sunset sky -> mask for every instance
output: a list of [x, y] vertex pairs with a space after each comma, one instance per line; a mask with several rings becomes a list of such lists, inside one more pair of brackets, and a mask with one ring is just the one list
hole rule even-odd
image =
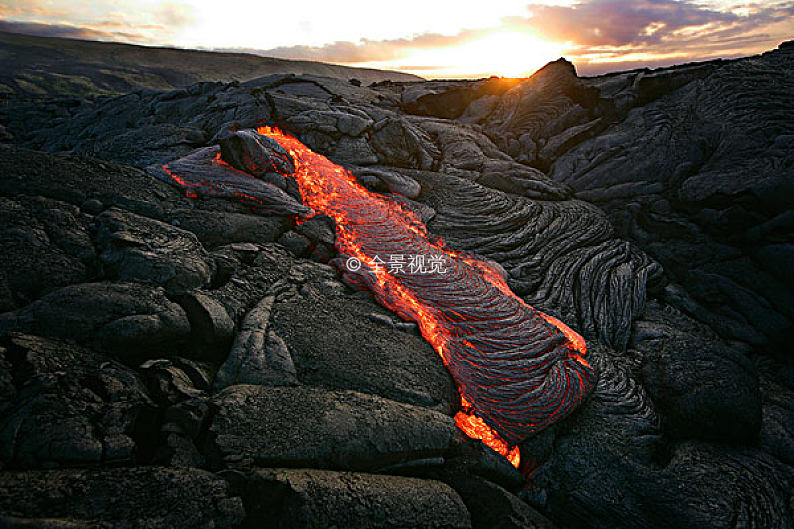
[[395, 2], [298, 0], [276, 2], [265, 0], [183, 0], [92, 0], [77, 2], [62, 0], [0, 0], [0, 30], [33, 34], [228, 51], [237, 50], [290, 59], [307, 59], [341, 64], [401, 70], [429, 78], [447, 77], [524, 76], [562, 55], [574, 62], [581, 75], [645, 66], [659, 66], [695, 60], [748, 55], [776, 47], [781, 41], [794, 38], [794, 1], [688, 0], [535, 0], [489, 0], [485, 2], [405, 0]]

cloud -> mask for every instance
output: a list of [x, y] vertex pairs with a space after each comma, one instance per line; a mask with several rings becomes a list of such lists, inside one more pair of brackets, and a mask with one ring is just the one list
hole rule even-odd
[[160, 2], [152, 9], [124, 9], [124, 1], [96, 2], [92, 9], [75, 9], [72, 2], [64, 0], [0, 0], [0, 30], [42, 36], [66, 37], [70, 38], [121, 41], [128, 41], [151, 44], [160, 42], [171, 37], [194, 22], [194, 7], [182, 1], [165, 0]]
[[380, 40], [361, 39], [358, 43], [346, 41], [333, 42], [320, 46], [297, 46], [279, 47], [266, 50], [247, 50], [261, 55], [280, 58], [345, 63], [356, 63], [397, 60], [410, 56], [411, 52], [418, 50], [452, 47], [475, 39], [484, 32], [480, 30], [462, 30], [458, 34], [450, 36], [433, 33], [427, 33], [407, 38]]
[[30, 22], [20, 22], [0, 20], [0, 31], [19, 33], [36, 36], [49, 37], [57, 37], [90, 40], [125, 40], [137, 42], [142, 42], [146, 40], [146, 36], [140, 33], [113, 31], [105, 31], [93, 28], [60, 24], [50, 24]]
[[517, 21], [541, 35], [554, 40], [569, 41], [585, 46], [610, 46], [639, 45], [650, 46], [663, 44], [669, 48], [689, 40], [705, 40], [714, 35], [729, 34], [735, 37], [763, 26], [789, 19], [794, 15], [794, 2], [767, 3], [764, 7], [755, 7], [750, 10], [751, 14], [741, 15], [738, 6], [729, 11], [718, 10], [694, 3], [674, 0], [640, 0], [632, 2], [623, 2], [619, 0], [591, 0], [587, 2], [566, 7], [537, 5], [528, 6], [533, 17]]
[[10, 17], [31, 16], [35, 16], [40, 18], [55, 17], [63, 17], [68, 15], [68, 11], [53, 9], [39, 1], [28, 1], [20, 5], [19, 3], [10, 1], [0, 2], [0, 17], [6, 18]]
[[[339, 40], [316, 46], [297, 45], [261, 49], [225, 47], [219, 50], [250, 53], [273, 57], [420, 71], [432, 76], [433, 66], [461, 58], [459, 47], [474, 43], [500, 32], [527, 33], [546, 41], [560, 44], [544, 49], [509, 49], [509, 60], [536, 59], [544, 53], [557, 53], [550, 60], [557, 59], [561, 47], [565, 56], [575, 63], [580, 72], [592, 74], [640, 66], [658, 66], [697, 60], [753, 54], [771, 48], [794, 35], [794, 0], [583, 0], [563, 5], [542, 4], [543, 0], [530, 0], [522, 15], [494, 19], [490, 27], [462, 29], [452, 35], [428, 32], [399, 38], [380, 39]], [[15, 19], [0, 23], [0, 29], [39, 35], [163, 44], [185, 38], [195, 40], [196, 5], [187, 0], [165, 0], [149, 10], [134, 10], [123, 0], [101, 3], [102, 9], [80, 14], [91, 19], [76, 19], [76, 14], [64, 17], [62, 7], [70, 4], [65, 0], [0, 0], [0, 18]], [[446, 76], [451, 75], [450, 65], [436, 69]], [[476, 48], [476, 52], [488, 59], [490, 52]], [[307, 6], [298, 0], [293, 9], [300, 10]], [[217, 27], [220, 35], [235, 28]]]
[[155, 16], [158, 21], [163, 23], [170, 28], [182, 28], [187, 27], [195, 22], [194, 12], [193, 7], [185, 3], [168, 1], [162, 3]]
[[587, 73], [599, 73], [624, 67], [631, 68], [642, 65], [657, 66], [722, 56], [729, 57], [749, 54], [773, 47], [794, 32], [794, 2], [790, 1], [739, 4], [719, 9], [712, 5], [683, 0], [582, 0], [568, 6], [537, 4], [527, 5], [528, 15], [504, 17], [499, 27], [474, 30], [463, 30], [454, 35], [422, 34], [403, 39], [346, 41], [329, 43], [322, 46], [293, 46], [251, 51], [261, 55], [292, 59], [301, 59], [350, 64], [405, 60], [410, 62], [412, 53], [418, 50], [451, 48], [498, 31], [528, 32], [547, 41], [566, 43], [566, 55]]
[[526, 29], [548, 39], [570, 43], [569, 54], [581, 72], [586, 74], [601, 73], [617, 69], [644, 66], [662, 66], [689, 61], [742, 56], [772, 48], [794, 33], [794, 2], [767, 2], [755, 4], [737, 4], [723, 10], [687, 1], [667, 0], [640, 0], [633, 2], [622, 2], [618, 0], [591, 0], [569, 6], [529, 5], [530, 17], [504, 19], [507, 26]]
[[539, 4], [529, 4], [530, 17], [512, 17], [505, 19], [506, 24], [528, 28], [551, 40], [575, 43], [579, 45], [610, 45], [615, 46], [643, 42], [657, 42], [678, 30], [712, 24], [721, 25], [731, 24], [739, 21], [739, 16], [730, 12], [717, 11], [694, 3], [674, 0], [636, 0], [629, 2], [621, 0], [591, 0], [569, 6], [550, 6]]

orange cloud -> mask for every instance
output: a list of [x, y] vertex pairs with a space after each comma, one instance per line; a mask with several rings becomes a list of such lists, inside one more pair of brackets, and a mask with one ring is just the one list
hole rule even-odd
[[[570, 6], [528, 5], [529, 16], [503, 18], [501, 27], [475, 30], [463, 30], [454, 35], [423, 34], [409, 38], [376, 41], [364, 39], [358, 42], [335, 42], [320, 46], [295, 46], [274, 48], [266, 50], [246, 50], [260, 55], [350, 64], [403, 60], [410, 61], [414, 51], [436, 48], [453, 48], [498, 31], [528, 32], [547, 41], [565, 43], [567, 57], [575, 62], [583, 73], [594, 74], [616, 69], [665, 65], [695, 60], [746, 55], [772, 48], [794, 33], [794, 2], [767, 2], [763, 4], [733, 6], [730, 10], [719, 10], [690, 1], [668, 0], [584, 0]], [[428, 67], [410, 68], [404, 66], [400, 69], [428, 70]], [[521, 60], [518, 52], [515, 60]]]
[[[266, 56], [421, 71], [427, 76], [453, 74], [448, 66], [429, 67], [456, 56], [455, 50], [470, 49], [496, 34], [527, 34], [539, 41], [550, 43], [576, 64], [580, 72], [588, 74], [642, 66], [658, 66], [695, 60], [746, 55], [772, 48], [794, 35], [794, 0], [770, 0], [720, 8], [695, 0], [581, 0], [571, 5], [530, 4], [525, 15], [505, 17], [497, 26], [477, 29], [463, 29], [452, 35], [425, 33], [403, 38], [338, 41], [316, 46], [286, 46], [267, 49], [225, 48], [218, 51], [248, 52]], [[161, 44], [193, 24], [193, 10], [188, 3], [171, 1], [148, 13], [107, 11], [95, 20], [81, 24], [50, 9], [42, 1], [20, 2], [13, 0], [0, 1], [0, 18], [21, 20], [6, 20], [0, 29], [44, 35]], [[520, 49], [507, 49], [517, 62], [528, 56]], [[219, 33], [228, 32], [230, 28], [219, 28]], [[472, 75], [478, 72], [459, 72]]]

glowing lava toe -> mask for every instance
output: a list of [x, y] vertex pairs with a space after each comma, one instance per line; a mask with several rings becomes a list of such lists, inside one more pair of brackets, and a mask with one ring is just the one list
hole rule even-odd
[[295, 215], [303, 217], [313, 214], [312, 210], [299, 202], [282, 189], [265, 179], [266, 172], [259, 178], [233, 167], [220, 158], [220, 150], [217, 145], [200, 149], [180, 159], [161, 166], [151, 166], [146, 169], [153, 176], [182, 189], [186, 196], [195, 198], [204, 197], [233, 199], [241, 202], [262, 213], [289, 215]]

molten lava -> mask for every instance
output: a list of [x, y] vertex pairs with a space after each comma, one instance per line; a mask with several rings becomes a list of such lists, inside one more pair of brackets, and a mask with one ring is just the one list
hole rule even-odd
[[[359, 270], [348, 269], [348, 279], [365, 282], [378, 301], [405, 319], [417, 323], [423, 336], [435, 349], [458, 385], [462, 407], [455, 417], [456, 424], [470, 437], [481, 440], [518, 467], [520, 459], [518, 442], [570, 414], [591, 390], [596, 375], [585, 359], [586, 349], [584, 339], [560, 321], [534, 309], [512, 293], [498, 264], [446, 248], [442, 240], [431, 237], [420, 217], [397, 200], [371, 192], [360, 185], [351, 173], [308, 148], [298, 140], [274, 128], [260, 126], [258, 133], [276, 140], [293, 158], [295, 171], [288, 176], [296, 179], [304, 205], [336, 220], [336, 246], [341, 258], [355, 258], [362, 266]], [[371, 264], [385, 262], [392, 255], [421, 256], [442, 261], [445, 268], [428, 273], [413, 273], [406, 269], [395, 270]], [[164, 165], [164, 172], [179, 184], [179, 177]]]

